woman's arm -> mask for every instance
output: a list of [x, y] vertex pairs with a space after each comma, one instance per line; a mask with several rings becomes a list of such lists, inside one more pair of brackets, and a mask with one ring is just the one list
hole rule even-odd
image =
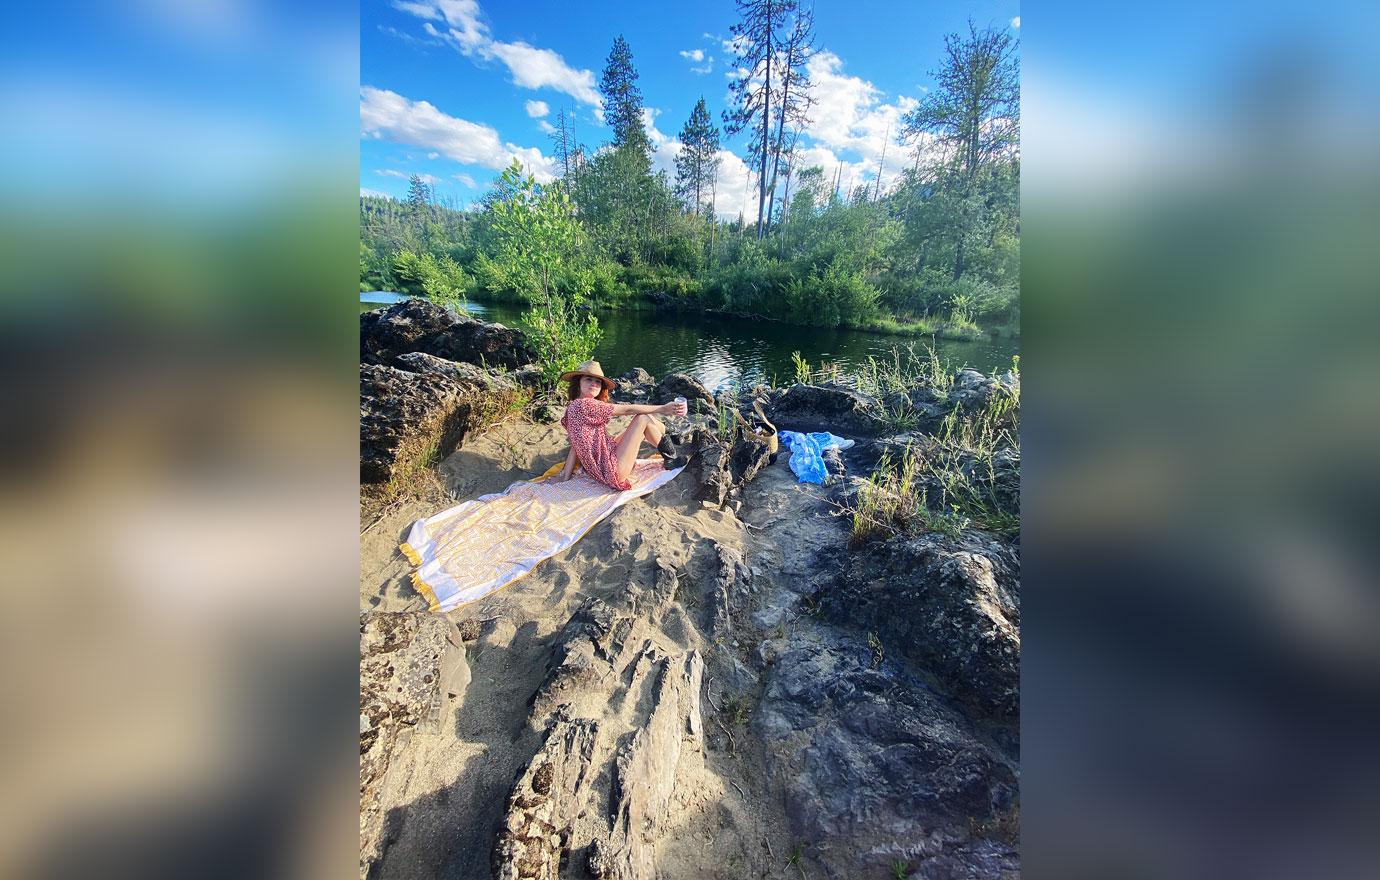
[[677, 406], [674, 402], [661, 405], [646, 405], [612, 404], [612, 417], [627, 415], [648, 414], [684, 415], [677, 411]]
[[563, 468], [556, 478], [556, 482], [564, 482], [570, 479], [577, 459], [575, 451], [572, 445]]

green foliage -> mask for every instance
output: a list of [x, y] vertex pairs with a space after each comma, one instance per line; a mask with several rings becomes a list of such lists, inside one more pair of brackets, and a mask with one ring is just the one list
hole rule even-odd
[[719, 131], [713, 124], [703, 97], [701, 96], [680, 134], [681, 150], [676, 159], [676, 193], [693, 214], [698, 215], [708, 202], [720, 163], [718, 156], [719, 144]]
[[521, 320], [529, 341], [536, 350], [546, 383], [554, 385], [562, 373], [575, 368], [580, 363], [590, 358], [602, 335], [597, 318], [591, 314], [583, 313], [566, 301], [558, 301], [549, 312], [543, 307], [535, 306], [524, 313]]
[[[735, 105], [761, 86], [749, 76], [724, 119], [728, 130], [757, 131], [754, 149], [761, 153], [762, 124], [769, 121], [767, 157], [750, 156], [753, 172], [768, 171], [765, 192], [754, 187], [749, 208], [761, 197], [774, 202], [769, 226], [720, 221], [718, 213], [745, 207], [715, 205], [719, 138], [706, 100], [696, 102], [682, 131], [675, 181], [652, 171], [636, 69], [626, 40], [617, 38], [600, 82], [614, 143], [593, 150], [576, 142], [573, 123], [562, 112], [556, 136], [559, 180], [540, 186], [516, 167], [502, 172], [482, 199], [463, 212], [440, 202], [419, 175], [410, 183], [408, 200], [361, 197], [360, 290], [398, 290], [454, 303], [475, 295], [524, 303], [541, 311], [544, 320], [528, 329], [577, 341], [598, 338], [580, 306], [615, 307], [649, 295], [691, 309], [710, 309], [795, 323], [974, 338], [988, 331], [1018, 332], [1020, 319], [1019, 159], [1012, 110], [1018, 106], [1014, 44], [1008, 37], [971, 29], [962, 38], [950, 35], [936, 80], [942, 87], [906, 118], [912, 133], [925, 132], [944, 143], [943, 161], [901, 164], [905, 171], [886, 175], [891, 193], [860, 183], [850, 195], [825, 167], [785, 170], [792, 121]], [[793, 38], [808, 55], [809, 16], [794, 3], [775, 4], [773, 51], [790, 54]], [[789, 90], [776, 73], [804, 76], [789, 63], [773, 70], [773, 109]], [[977, 101], [981, 125], [952, 112], [966, 93]], [[543, 343], [552, 361], [567, 358], [559, 344]], [[761, 16], [739, 28], [764, 35]], [[988, 75], [962, 64], [988, 64]], [[744, 49], [760, 61], [761, 47]]]
[[769, 315], [783, 319], [804, 318], [801, 323], [816, 323], [808, 317], [783, 314], [784, 291], [794, 275], [789, 265], [767, 254], [763, 244], [749, 238], [738, 242], [736, 257], [718, 267], [707, 280], [704, 287], [704, 302], [711, 307], [740, 313]]
[[838, 326], [846, 323], [864, 327], [876, 317], [879, 292], [858, 273], [830, 265], [823, 273], [815, 271], [805, 278], [795, 278], [788, 282], [785, 293], [786, 307], [792, 315], [811, 315], [811, 323], [826, 326]]
[[1013, 359], [1012, 386], [1001, 384], [986, 407], [971, 413], [956, 407], [943, 421], [932, 444], [910, 446], [897, 462], [886, 452], [851, 507], [852, 527], [851, 540], [856, 545], [874, 536], [933, 530], [955, 539], [965, 530], [974, 526], [1008, 534], [1020, 530], [1019, 513], [1004, 509], [995, 495], [997, 453], [1006, 449], [1019, 453], [1019, 358]]
[[472, 287], [472, 280], [462, 268], [449, 256], [437, 257], [430, 253], [417, 254], [409, 250], [398, 252], [393, 268], [395, 277], [400, 281], [399, 286], [408, 292], [419, 293], [436, 302], [456, 306], [463, 310], [465, 293]]
[[554, 384], [560, 374], [590, 357], [601, 335], [597, 319], [583, 308], [592, 278], [584, 245], [584, 235], [567, 192], [559, 185], [540, 187], [531, 174], [524, 175], [517, 160], [500, 176], [511, 196], [492, 205], [495, 254], [484, 261], [485, 271], [502, 276], [507, 287], [527, 289], [532, 306], [521, 319], [547, 381]]
[[605, 122], [614, 132], [614, 146], [620, 148], [630, 146], [644, 154], [650, 151], [650, 146], [643, 123], [642, 114], [643, 103], [640, 90], [636, 83], [638, 75], [634, 66], [631, 49], [624, 37], [620, 34], [615, 39], [600, 80], [600, 91], [603, 97]]

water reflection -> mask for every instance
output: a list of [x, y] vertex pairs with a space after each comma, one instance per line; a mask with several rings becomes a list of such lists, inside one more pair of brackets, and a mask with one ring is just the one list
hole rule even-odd
[[[942, 358], [957, 367], [970, 366], [988, 373], [1009, 370], [1012, 356], [1020, 352], [1017, 340], [996, 339], [973, 342], [867, 333], [835, 328], [800, 327], [753, 319], [712, 316], [670, 316], [648, 311], [602, 311], [597, 314], [605, 335], [595, 355], [609, 375], [618, 375], [640, 366], [658, 378], [672, 372], [686, 372], [711, 389], [763, 382], [778, 385], [788, 383], [796, 374], [791, 352], [797, 351], [815, 367], [824, 361], [837, 364], [845, 376], [866, 365], [868, 357], [891, 360], [893, 349], [910, 345], [923, 354], [926, 343], [932, 343]], [[471, 315], [515, 327], [524, 309], [511, 304], [469, 302]], [[361, 310], [368, 310], [396, 300], [398, 295], [378, 292], [361, 295]]]

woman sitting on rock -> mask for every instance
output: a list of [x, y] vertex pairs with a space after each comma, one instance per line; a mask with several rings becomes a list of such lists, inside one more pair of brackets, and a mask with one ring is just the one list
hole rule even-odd
[[[569, 403], [561, 420], [570, 440], [571, 448], [563, 468], [554, 479], [558, 482], [569, 481], [577, 460], [588, 475], [613, 489], [623, 491], [632, 488], [629, 479], [643, 441], [652, 446], [662, 455], [664, 466], [668, 469], [684, 466], [686, 462], [666, 433], [664, 424], [653, 414], [680, 416], [686, 415], [686, 404], [674, 402], [659, 406], [614, 404], [609, 401], [609, 394], [615, 382], [605, 377], [598, 361], [586, 361], [575, 370], [562, 374], [561, 381], [568, 382]], [[633, 415], [632, 423], [615, 439], [607, 433], [606, 426], [611, 417]]]

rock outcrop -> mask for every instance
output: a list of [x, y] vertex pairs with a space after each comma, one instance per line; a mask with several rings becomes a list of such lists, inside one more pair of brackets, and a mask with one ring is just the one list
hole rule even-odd
[[1017, 792], [1013, 759], [988, 743], [988, 737], [931, 691], [887, 663], [878, 664], [875, 650], [861, 639], [850, 642], [827, 635], [821, 644], [787, 646], [774, 656], [762, 705], [752, 722], [755, 735], [772, 744], [779, 775], [785, 780], [785, 807], [796, 839], [829, 844], [811, 853], [834, 879], [878, 875], [897, 861], [913, 863], [947, 853], [970, 842], [972, 820], [984, 821], [1011, 809]]
[[828, 431], [844, 437], [875, 436], [885, 428], [882, 406], [876, 399], [851, 388], [832, 383], [824, 385], [793, 385], [773, 403], [768, 413], [779, 429], [806, 432]]
[[643, 368], [634, 368], [615, 379], [615, 387], [611, 394], [611, 399], [619, 403], [648, 404], [653, 402], [653, 394], [656, 384], [654, 378]]
[[599, 725], [591, 720], [562, 718], [550, 727], [542, 748], [525, 769], [515, 785], [498, 839], [495, 857], [495, 876], [500, 880], [559, 880], [561, 867], [571, 839], [573, 823], [586, 808], [593, 775], [598, 769], [592, 762]]
[[705, 428], [700, 428], [692, 432], [687, 446], [695, 452], [691, 463], [701, 487], [699, 497], [721, 507], [730, 502], [740, 500], [743, 487], [753, 480], [768, 462], [771, 454], [768, 443], [755, 437], [740, 436], [730, 444]]
[[468, 433], [487, 424], [506, 412], [519, 398], [519, 387], [512, 381], [468, 364], [447, 361], [422, 353], [408, 353], [397, 359], [406, 369], [381, 365], [365, 364], [360, 366], [361, 398], [360, 410], [361, 482], [367, 484], [385, 483], [452, 453]]
[[368, 612], [360, 616], [360, 876], [368, 877], [385, 852], [389, 838], [383, 822], [390, 789], [397, 789], [407, 777], [412, 757], [408, 747], [414, 732], [435, 733], [463, 698], [470, 676], [459, 631], [447, 617], [423, 612]]
[[669, 830], [668, 823], [682, 752], [703, 750], [703, 725], [699, 708], [704, 664], [697, 651], [674, 657], [661, 657], [652, 661], [657, 666], [652, 710], [646, 722], [618, 752], [616, 757], [610, 831], [607, 838], [596, 838], [592, 845], [588, 864], [591, 874], [601, 880], [653, 880], [657, 877], [656, 844]]
[[534, 361], [535, 355], [520, 331], [495, 323], [485, 323], [453, 312], [423, 299], [409, 299], [386, 308], [361, 314], [360, 358], [362, 363], [392, 365], [399, 356], [412, 352], [422, 352], [442, 359], [491, 368], [517, 369]]
[[655, 387], [651, 395], [653, 404], [663, 404], [671, 402], [677, 395], [686, 398], [689, 412], [694, 413], [712, 410], [715, 405], [715, 398], [703, 384], [683, 373], [673, 373], [664, 377]]
[[854, 552], [842, 551], [839, 570], [816, 595], [825, 618], [877, 636], [889, 652], [898, 653], [939, 679], [950, 692], [975, 708], [982, 715], [1009, 722], [1017, 719], [1019, 708], [1019, 563], [1013, 551], [997, 540], [972, 531], [957, 541], [932, 532], [918, 536], [897, 536]]
[[1001, 377], [987, 376], [976, 370], [970, 369], [963, 369], [956, 374], [951, 388], [948, 394], [948, 402], [954, 405], [961, 406], [968, 411], [975, 411], [989, 405], [999, 392], [1009, 393], [1018, 391], [1019, 385], [1017, 378], [1009, 373]]
[[[657, 618], [675, 598], [678, 576], [674, 568], [656, 561], [650, 587], [629, 589], [615, 604], [594, 598], [583, 603], [558, 636], [550, 671], [533, 701], [530, 722], [546, 728], [544, 743], [520, 774], [511, 792], [494, 853], [494, 873], [501, 880], [552, 880], [585, 872], [600, 880], [654, 880], [658, 875], [656, 853], [663, 836], [670, 832], [677, 783], [687, 772], [689, 756], [702, 763], [704, 728], [700, 706], [705, 662], [697, 651], [669, 653], [649, 640], [629, 638], [639, 621]], [[606, 709], [610, 703], [626, 707], [628, 726], [580, 716], [582, 710]]]

